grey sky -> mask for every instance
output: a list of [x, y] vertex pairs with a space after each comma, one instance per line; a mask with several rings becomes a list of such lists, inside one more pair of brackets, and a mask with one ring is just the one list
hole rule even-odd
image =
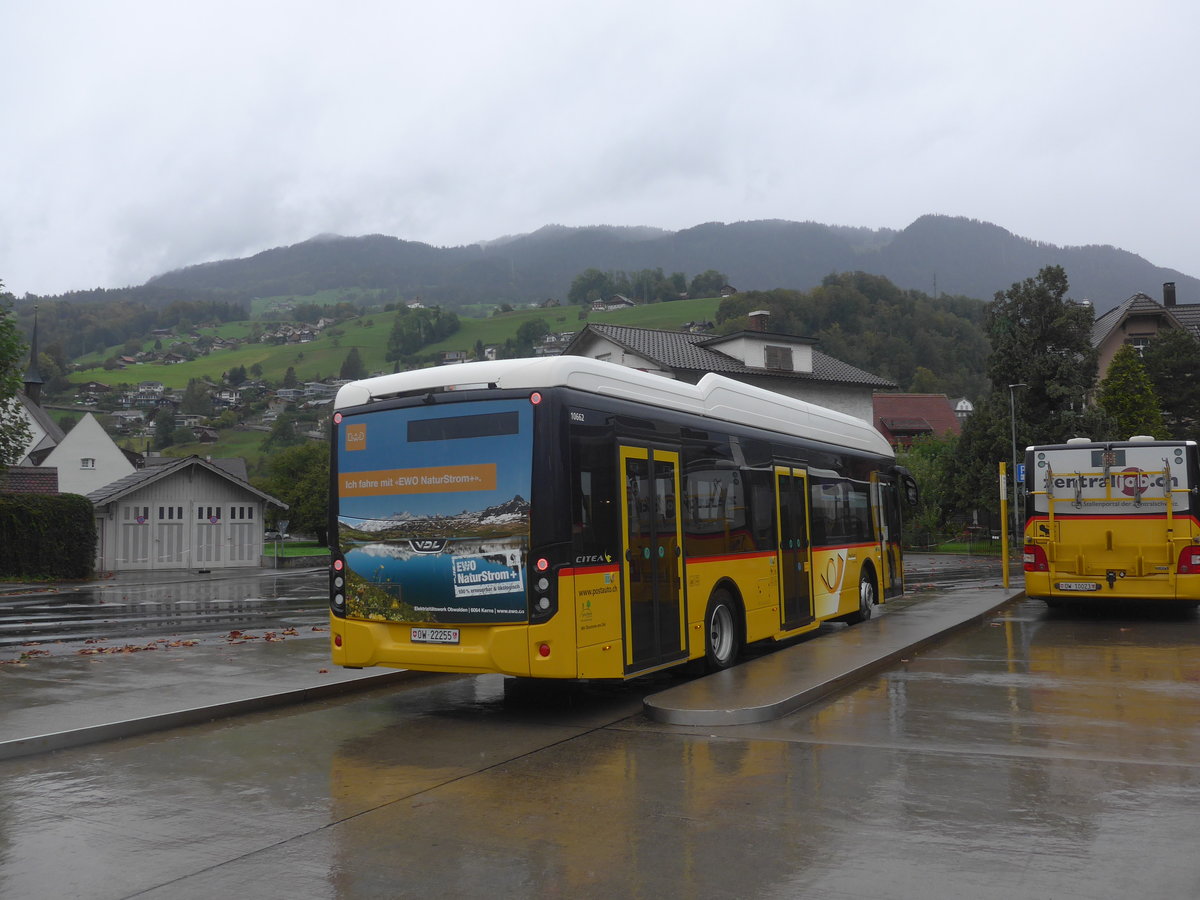
[[1200, 34], [1200, 4], [1180, 2], [804, 2], [800, 0], [552, 2], [217, 2], [9, 0], [0, 5], [0, 124], [0, 279], [16, 295], [135, 284], [166, 270], [207, 260], [246, 255], [323, 233], [383, 233], [439, 245], [463, 244], [558, 224], [649, 225], [677, 229], [705, 222], [769, 218], [900, 229], [925, 212], [988, 220], [1022, 236], [1058, 244], [1113, 244], [1188, 274], [1200, 276], [1197, 79], [1192, 51]]

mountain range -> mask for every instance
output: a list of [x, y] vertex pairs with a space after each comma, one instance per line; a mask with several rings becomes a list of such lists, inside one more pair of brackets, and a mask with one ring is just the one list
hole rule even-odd
[[708, 223], [675, 232], [646, 227], [544, 227], [531, 233], [463, 246], [443, 248], [383, 235], [352, 237], [324, 235], [243, 258], [203, 263], [155, 276], [144, 287], [233, 297], [305, 295], [338, 288], [384, 289], [456, 309], [474, 303], [526, 303], [565, 298], [573, 279], [587, 268], [631, 272], [658, 268], [691, 276], [713, 268], [739, 290], [788, 288], [807, 291], [831, 273], [859, 270], [886, 277], [901, 288], [986, 299], [1052, 264], [1066, 269], [1074, 300], [1089, 299], [1100, 314], [1139, 291], [1158, 298], [1163, 282], [1174, 281], [1180, 303], [1200, 302], [1200, 279], [1156, 265], [1130, 252], [1106, 245], [1061, 247], [1020, 237], [995, 224], [959, 217], [926, 214], [902, 230], [857, 228], [778, 220]]

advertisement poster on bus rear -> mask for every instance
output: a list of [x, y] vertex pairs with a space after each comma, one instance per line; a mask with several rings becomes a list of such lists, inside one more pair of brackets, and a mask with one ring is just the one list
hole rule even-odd
[[528, 552], [532, 414], [528, 401], [504, 400], [378, 411], [346, 418], [338, 427], [337, 464], [338, 542], [347, 564], [347, 610], [351, 617], [403, 622], [438, 623], [511, 622], [526, 618], [526, 557]]
[[1169, 497], [1173, 513], [1185, 513], [1188, 508], [1188, 474], [1183, 446], [1175, 445], [1151, 445], [1143, 447], [1131, 446], [1100, 448], [1093, 446], [1074, 448], [1039, 448], [1033, 451], [1033, 465], [1029, 488], [1034, 494], [1034, 510], [1047, 513], [1049, 498], [1053, 498], [1056, 515], [1086, 514], [1121, 515], [1140, 515], [1165, 512]]

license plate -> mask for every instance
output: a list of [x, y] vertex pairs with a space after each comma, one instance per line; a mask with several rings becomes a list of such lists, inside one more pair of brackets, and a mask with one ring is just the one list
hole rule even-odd
[[1099, 583], [1061, 582], [1054, 586], [1061, 591], [1086, 592], [1100, 591], [1102, 587]]
[[411, 631], [410, 638], [412, 642], [417, 643], [459, 644], [459, 629], [433, 628], [419, 628], [413, 627]]

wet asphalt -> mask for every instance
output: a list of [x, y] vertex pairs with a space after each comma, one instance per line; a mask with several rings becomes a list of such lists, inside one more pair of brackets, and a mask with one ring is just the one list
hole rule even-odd
[[[1048, 612], [1042, 604], [1018, 598], [809, 705], [768, 721], [737, 725], [676, 725], [643, 714], [644, 697], [688, 683], [672, 676], [618, 686], [519, 686], [499, 677], [415, 676], [378, 689], [0, 763], [0, 897], [507, 897], [1100, 898], [1188, 898], [1200, 895], [1194, 836], [1200, 823], [1200, 625], [1194, 613], [1147, 615], [1136, 611]], [[1001, 587], [994, 562], [965, 567], [935, 562], [913, 566], [912, 594], [879, 616], [880, 623], [956, 591], [972, 596]], [[855, 630], [834, 626], [781, 652], [800, 655]], [[286, 642], [222, 646], [231, 658], [303, 646]], [[68, 662], [65, 655], [28, 661], [26, 671]]]
[[138, 642], [170, 635], [191, 636], [225, 630], [272, 629], [319, 624], [325, 620], [328, 600], [326, 568], [304, 569], [253, 568], [205, 571], [128, 572], [88, 581], [39, 584], [0, 583], [0, 660], [11, 647], [35, 644], [45, 648], [59, 644], [93, 640]]

